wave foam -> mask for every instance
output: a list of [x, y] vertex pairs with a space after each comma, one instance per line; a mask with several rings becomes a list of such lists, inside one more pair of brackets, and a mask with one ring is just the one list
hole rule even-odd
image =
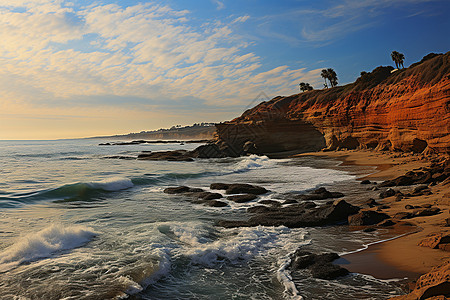
[[21, 238], [14, 244], [2, 252], [0, 252], [0, 271], [3, 272], [8, 270], [24, 262], [32, 261], [37, 259], [49, 257], [57, 251], [68, 250], [81, 246], [87, 243], [97, 235], [91, 228], [83, 226], [71, 226], [65, 227], [61, 225], [56, 225], [54, 224], [38, 232], [27, 235]]
[[244, 172], [255, 169], [266, 168], [274, 166], [275, 162], [266, 156], [251, 155], [243, 158], [234, 166], [234, 172]]
[[113, 178], [109, 178], [99, 181], [95, 181], [87, 184], [93, 188], [97, 189], [101, 189], [107, 191], [117, 191], [130, 188], [134, 186], [134, 185], [130, 179], [121, 177], [111, 177]]

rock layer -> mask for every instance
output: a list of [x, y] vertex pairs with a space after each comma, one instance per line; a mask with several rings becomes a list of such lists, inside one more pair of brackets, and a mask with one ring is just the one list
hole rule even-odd
[[286, 97], [277, 97], [248, 110], [234, 120], [216, 125], [218, 140], [217, 144], [224, 148], [237, 154], [242, 153], [245, 144], [252, 143], [252, 152], [267, 154], [288, 151], [306, 152], [319, 150], [325, 148], [332, 150], [339, 148], [375, 148], [381, 150], [450, 154], [450, 52], [429, 58], [408, 68], [391, 73], [393, 67], [380, 67], [358, 78], [355, 83], [323, 90], [316, 90]]

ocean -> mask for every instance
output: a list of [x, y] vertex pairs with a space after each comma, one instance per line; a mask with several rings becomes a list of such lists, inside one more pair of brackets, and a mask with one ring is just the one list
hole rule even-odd
[[[300, 247], [318, 253], [331, 251], [343, 254], [365, 248], [368, 244], [392, 237], [388, 231], [379, 230], [375, 232], [350, 231], [346, 226], [332, 226], [315, 228], [257, 227], [225, 229], [215, 225], [219, 219], [238, 219], [247, 217], [246, 209], [263, 199], [276, 199], [284, 193], [301, 193], [322, 186], [330, 190], [353, 194], [349, 201], [362, 201], [369, 192], [356, 181], [358, 175], [373, 170], [339, 166], [337, 161], [315, 157], [306, 157], [287, 159], [270, 159], [264, 156], [215, 159], [198, 159], [192, 162], [145, 161], [135, 159], [143, 151], [153, 151], [183, 149], [192, 150], [197, 144], [155, 144], [99, 146], [102, 140], [86, 139], [80, 140], [37, 141], [0, 141], [0, 299], [272, 299], [381, 299], [402, 294], [400, 287], [401, 279], [381, 280], [368, 275], [353, 273], [335, 280], [321, 280], [312, 278], [307, 271], [291, 273], [288, 268], [291, 254]], [[170, 186], [185, 185], [209, 190], [209, 185], [215, 182], [257, 184], [269, 189], [270, 193], [248, 203], [239, 204], [225, 200], [229, 205], [222, 208], [209, 207], [189, 202], [186, 196], [165, 194], [163, 190]]]

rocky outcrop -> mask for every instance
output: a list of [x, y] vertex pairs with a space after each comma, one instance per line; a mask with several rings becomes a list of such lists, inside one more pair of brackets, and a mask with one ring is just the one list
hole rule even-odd
[[426, 239], [421, 240], [418, 245], [424, 247], [428, 247], [433, 249], [437, 249], [440, 248], [440, 245], [450, 244], [450, 234], [440, 233], [434, 233], [429, 235], [425, 238]]
[[360, 211], [360, 212], [354, 215], [352, 215], [348, 217], [348, 221], [349, 225], [353, 226], [357, 226], [374, 225], [379, 223], [385, 220], [390, 218], [387, 214], [374, 211]]
[[413, 291], [407, 295], [391, 298], [389, 299], [396, 300], [439, 299], [448, 299], [450, 296], [450, 260], [439, 267], [433, 268], [430, 272], [423, 275], [419, 278]]
[[344, 200], [337, 200], [318, 207], [314, 203], [308, 202], [290, 205], [286, 207], [273, 206], [256, 206], [247, 211], [255, 214], [247, 220], [243, 221], [233, 221], [223, 220], [219, 221], [219, 225], [224, 227], [259, 226], [257, 225], [268, 226], [284, 226], [292, 228], [311, 226], [318, 226], [338, 224], [347, 224], [347, 217], [358, 212], [359, 208], [348, 203]]
[[337, 278], [349, 274], [349, 271], [346, 269], [337, 265], [332, 264], [332, 262], [340, 257], [337, 253], [331, 253], [315, 254], [299, 249], [291, 256], [291, 262], [289, 267], [291, 271], [294, 271], [304, 269], [309, 269], [311, 273], [312, 277], [317, 278], [329, 280]]
[[245, 145], [251, 145], [251, 152], [268, 154], [289, 151], [306, 152], [319, 150], [323, 148], [331, 150], [342, 148], [353, 149], [358, 148], [374, 148], [380, 150], [394, 150], [429, 154], [434, 152], [450, 154], [450, 52], [445, 54], [425, 57], [423, 61], [408, 68], [391, 73], [393, 67], [379, 67], [357, 79], [355, 83], [323, 90], [316, 90], [286, 97], [277, 97], [248, 110], [234, 120], [216, 125], [218, 140], [222, 147], [236, 154], [242, 153]]
[[264, 194], [268, 192], [268, 190], [263, 187], [254, 185], [246, 184], [233, 184], [217, 183], [213, 183], [210, 185], [210, 189], [225, 190], [226, 195], [227, 194], [248, 194], [259, 195]]

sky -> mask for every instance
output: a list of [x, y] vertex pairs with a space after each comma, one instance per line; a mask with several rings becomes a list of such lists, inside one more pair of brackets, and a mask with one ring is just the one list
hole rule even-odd
[[381, 65], [394, 65], [389, 55], [394, 50], [405, 54], [405, 67], [417, 61], [430, 52], [444, 53], [450, 50], [450, 4], [448, 0], [199, 0], [135, 1], [31, 0], [0, 0], [0, 139], [56, 139], [118, 134], [205, 122], [218, 122], [232, 119], [264, 99], [299, 93], [298, 84], [306, 81], [316, 89], [324, 88], [320, 73], [323, 68], [334, 68], [341, 84], [353, 82], [362, 71], [370, 71]]

